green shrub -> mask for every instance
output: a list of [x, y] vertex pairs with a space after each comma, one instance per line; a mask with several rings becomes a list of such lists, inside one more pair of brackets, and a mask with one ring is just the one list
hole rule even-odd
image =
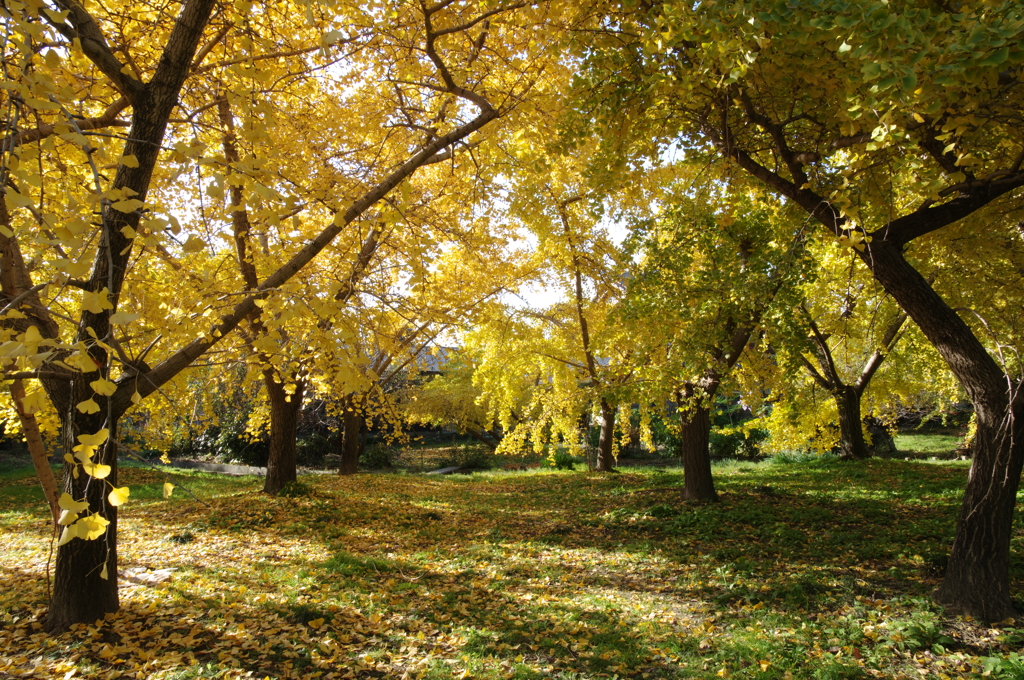
[[375, 442], [368, 445], [364, 450], [359, 461], [361, 467], [372, 470], [389, 469], [393, 467], [393, 462], [394, 450], [384, 442]]

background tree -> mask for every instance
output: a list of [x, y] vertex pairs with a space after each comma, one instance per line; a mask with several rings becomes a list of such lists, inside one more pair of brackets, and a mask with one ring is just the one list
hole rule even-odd
[[645, 139], [627, 133], [605, 113], [610, 153], [651, 154], [664, 145], [683, 145], [700, 154], [713, 153], [799, 207], [837, 239], [866, 246], [857, 255], [945, 359], [974, 404], [978, 425], [972, 468], [946, 574], [935, 598], [951, 610], [994, 621], [1014, 615], [1007, 574], [1012, 516], [1024, 458], [1024, 403], [1017, 374], [990, 353], [994, 347], [973, 319], [961, 317], [920, 273], [930, 242], [960, 232], [962, 246], [972, 252], [975, 271], [986, 265], [987, 244], [1010, 237], [1003, 224], [993, 224], [991, 210], [1013, 206], [1023, 183], [1020, 110], [1022, 50], [1018, 49], [1024, 23], [1016, 3], [993, 3], [954, 13], [944, 5], [922, 6], [915, 3], [826, 3], [765, 9], [760, 3], [661, 3], [622, 17], [616, 36], [602, 36], [615, 47], [597, 46], [579, 89], [624, 120], [623, 109], [652, 122], [652, 127], [631, 119]]
[[[397, 4], [382, 13], [338, 4], [329, 12], [282, 9], [281, 15], [248, 13], [240, 6], [219, 6], [211, 0], [190, 0], [175, 17], [153, 9], [128, 14], [97, 7], [94, 15], [72, 0], [56, 9], [34, 5], [8, 9], [6, 21], [16, 49], [6, 54], [9, 139], [21, 134], [27, 119], [35, 129], [19, 145], [5, 146], [7, 224], [3, 231], [0, 268], [11, 273], [23, 318], [6, 356], [39, 377], [61, 421], [67, 463], [64, 528], [58, 551], [47, 629], [57, 631], [117, 609], [116, 509], [128, 493], [117, 485], [117, 422], [134, 404], [154, 392], [221, 341], [264, 304], [270, 314], [289, 295], [288, 281], [369, 209], [426, 164], [455, 155], [456, 145], [508, 111], [509, 98], [528, 90], [539, 71], [508, 8], [449, 3], [432, 7]], [[253, 291], [211, 275], [200, 306], [184, 311], [201, 330], [179, 347], [153, 341], [169, 314], [134, 306], [133, 293], [178, 220], [172, 219], [176, 187], [192, 185], [195, 167], [223, 162], [193, 140], [192, 130], [214, 113], [224, 88], [210, 81], [288, 78], [288, 68], [271, 63], [291, 45], [276, 42], [280, 36], [308, 37], [307, 20], [319, 37], [304, 47], [307, 71], [338, 41], [366, 39], [366, 47], [350, 63], [358, 88], [323, 81], [316, 121], [327, 126], [306, 133], [323, 134], [322, 167], [331, 180], [310, 189], [317, 200], [302, 231], [274, 255], [281, 261]], [[422, 102], [422, 125], [407, 125], [405, 134], [373, 125], [385, 111], [377, 78], [389, 83], [394, 99], [415, 94]], [[260, 138], [278, 118], [271, 102], [262, 101], [251, 84], [251, 137]], [[214, 224], [198, 221], [188, 229], [181, 253], [204, 249], [203, 234], [216, 238]], [[279, 217], [295, 209], [295, 202], [263, 185]], [[522, 57], [514, 62], [484, 48], [483, 32]], [[127, 126], [127, 136], [86, 137], [90, 129]], [[374, 29], [365, 35], [345, 33], [359, 26]], [[289, 113], [302, 114], [302, 107], [287, 101]], [[28, 266], [37, 257], [48, 265], [42, 269]], [[277, 30], [256, 26], [265, 17]], [[236, 26], [237, 41], [224, 41]], [[348, 125], [357, 114], [366, 124]], [[191, 170], [183, 178], [175, 166]]]

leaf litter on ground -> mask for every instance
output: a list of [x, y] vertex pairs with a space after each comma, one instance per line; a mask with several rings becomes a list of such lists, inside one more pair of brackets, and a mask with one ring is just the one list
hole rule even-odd
[[[45, 506], [25, 499], [32, 468], [0, 477], [0, 677], [49, 678], [600, 678], [942, 678], [979, 677], [1014, 678], [1024, 627], [1012, 620], [991, 627], [942, 615], [927, 598], [939, 579], [953, 529], [966, 464], [875, 460], [858, 463], [824, 461], [800, 464], [734, 463], [717, 468], [720, 504], [683, 503], [681, 474], [671, 469], [625, 471], [618, 475], [560, 472], [490, 473], [443, 478], [413, 475], [316, 476], [273, 498], [259, 494], [260, 480], [194, 473], [188, 478], [209, 509], [186, 497], [162, 498], [162, 477], [142, 468], [123, 468], [120, 481], [133, 489], [120, 515], [121, 612], [53, 638], [42, 631], [50, 539]], [[1020, 593], [1024, 572], [1015, 564], [1013, 590]], [[1022, 531], [1014, 534], [1014, 553], [1021, 554]]]

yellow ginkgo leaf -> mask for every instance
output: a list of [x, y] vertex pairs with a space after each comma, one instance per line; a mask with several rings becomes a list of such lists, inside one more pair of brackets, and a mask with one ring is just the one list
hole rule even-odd
[[96, 413], [100, 411], [100, 408], [97, 402], [91, 398], [87, 400], [79, 403], [75, 406], [80, 412], [88, 414]]
[[89, 461], [82, 464], [84, 471], [91, 476], [97, 479], [102, 479], [108, 476], [111, 471], [111, 466], [106, 465]]
[[79, 536], [87, 540], [94, 540], [104, 534], [110, 522], [108, 520], [97, 513], [95, 513], [79, 520], [75, 526], [82, 525], [78, 532]]
[[74, 538], [77, 537], [77, 523], [64, 527], [57, 545], [59, 547], [67, 543]]
[[108, 580], [109, 576], [107, 563], [104, 564], [99, 575], [102, 580]]
[[27, 345], [38, 345], [43, 339], [38, 328], [34, 325], [29, 327], [19, 340]]
[[139, 168], [139, 161], [135, 155], [125, 155], [120, 158], [119, 161], [120, 164], [131, 168]]
[[58, 521], [58, 524], [65, 527], [75, 522], [79, 517], [78, 513], [67, 510], [62, 510], [61, 514]]
[[[107, 441], [109, 434], [109, 428], [104, 428], [92, 435], [84, 434], [78, 435], [77, 439], [82, 445], [96, 447], [100, 446]], [[76, 446], [74, 450], [78, 450]]]
[[172, 483], [165, 482], [163, 486], [163, 498], [169, 498], [172, 494], [175, 487]]
[[130, 495], [130, 491], [129, 487], [114, 487], [109, 493], [107, 499], [109, 504], [116, 507], [125, 503]]
[[113, 324], [118, 325], [127, 324], [137, 320], [141, 315], [137, 313], [118, 312], [110, 316], [109, 322]]
[[79, 501], [75, 501], [71, 495], [66, 492], [59, 497], [58, 502], [59, 507], [65, 510], [73, 512], [81, 512], [89, 508], [89, 504], [86, 500]]
[[194, 235], [190, 235], [182, 247], [183, 252], [190, 253], [202, 251], [206, 245], [204, 241]]
[[117, 384], [103, 378], [90, 382], [90, 387], [99, 394], [105, 396], [111, 396], [117, 391]]
[[308, 622], [308, 625], [315, 630], [321, 628], [325, 622], [325, 618], [318, 618]]

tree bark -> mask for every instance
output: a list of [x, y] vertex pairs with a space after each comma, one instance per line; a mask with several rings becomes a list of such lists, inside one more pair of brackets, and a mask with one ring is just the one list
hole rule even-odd
[[952, 613], [969, 615], [987, 621], [998, 621], [1019, 614], [1011, 601], [1008, 574], [1012, 520], [1024, 459], [1024, 403], [1019, 386], [1000, 368], [968, 326], [905, 259], [898, 245], [882, 241], [873, 244], [868, 261], [876, 278], [917, 324], [943, 357], [969, 395], [976, 411], [978, 423], [973, 458], [945, 578], [935, 593], [935, 600]]
[[1012, 603], [1008, 577], [1013, 514], [1022, 468], [1021, 442], [1024, 437], [1024, 412], [1019, 399], [1012, 411], [997, 403], [991, 408], [978, 409], [977, 418], [978, 426], [973, 449], [973, 458], [953, 544], [943, 581], [934, 594], [935, 600], [953, 614], [965, 614], [991, 623], [1020, 615]]
[[263, 374], [270, 404], [270, 447], [266, 478], [263, 491], [269, 494], [276, 494], [289, 483], [297, 480], [296, 461], [296, 438], [299, 413], [301, 409], [304, 394], [305, 382], [301, 380], [297, 381], [294, 393], [290, 395], [286, 393], [284, 384], [276, 381], [272, 370], [266, 369]]
[[[928, 203], [914, 211], [895, 218], [865, 236], [868, 247], [855, 251], [885, 290], [914, 321], [943, 358], [969, 396], [978, 416], [978, 432], [974, 446], [974, 456], [944, 582], [935, 593], [935, 600], [951, 611], [992, 622], [1016, 615], [1010, 596], [1008, 566], [1013, 512], [1024, 459], [1024, 403], [1019, 384], [998, 365], [972, 330], [905, 258], [903, 251], [909, 242], [962, 220], [1024, 184], [1024, 173], [1014, 166], [1005, 177], [960, 192], [960, 196], [936, 205]], [[765, 135], [745, 149], [739, 145], [727, 117], [735, 99], [724, 96], [713, 103], [719, 115], [702, 118], [701, 127], [724, 155], [732, 158], [740, 167], [801, 207], [836, 237], [847, 235], [853, 226], [826, 197], [811, 189], [806, 172], [789, 147], [784, 127], [755, 109], [748, 97], [743, 117], [763, 129]], [[752, 156], [752, 149], [765, 142], [785, 160], [792, 179], [787, 179]]]
[[[107, 503], [108, 483], [117, 486], [118, 471], [115, 441], [116, 425], [104, 422], [105, 411], [94, 414], [84, 414], [73, 408], [61, 418], [65, 452], [71, 453], [79, 434], [95, 434], [105, 426], [110, 430], [106, 444], [95, 452], [93, 461], [112, 467], [105, 480], [97, 480], [90, 477], [79, 468], [77, 480], [71, 470], [75, 467], [65, 462], [63, 490], [75, 500], [87, 500], [90, 508], [82, 514], [97, 512], [109, 522], [104, 535], [94, 540], [74, 538], [58, 548], [54, 574], [52, 595], [44, 623], [46, 630], [53, 633], [65, 631], [74, 623], [90, 623], [119, 609], [117, 581], [117, 508]], [[77, 403], [92, 395], [76, 395], [71, 399]], [[88, 382], [78, 380], [79, 389], [75, 392], [82, 392], [81, 383], [88, 389]]]
[[615, 409], [603, 398], [601, 404], [601, 422], [600, 435], [595, 470], [601, 472], [614, 472], [614, 456], [613, 449], [616, 414]]
[[42, 438], [37, 419], [34, 414], [26, 412], [23, 407], [23, 401], [25, 394], [23, 383], [19, 378], [11, 384], [10, 391], [19, 419], [36, 473], [45, 497], [48, 503], [55, 526], [57, 525], [61, 511], [58, 505], [59, 493], [57, 485]]
[[710, 457], [710, 434], [711, 426], [710, 407], [702, 405], [693, 405], [679, 409], [679, 413], [681, 429], [679, 451], [684, 470], [684, 500], [717, 501], [718, 496], [714, 486]]
[[349, 401], [343, 413], [343, 427], [339, 435], [338, 450], [341, 460], [339, 468], [339, 475], [352, 475], [358, 473], [358, 463], [362, 451], [361, 440], [361, 434], [363, 427], [363, 416], [349, 400], [345, 401]]
[[869, 458], [871, 453], [866, 444], [863, 433], [861, 414], [861, 394], [854, 386], [844, 385], [833, 393], [838, 412], [839, 428], [840, 432], [839, 453], [840, 457], [845, 460], [859, 460]]

